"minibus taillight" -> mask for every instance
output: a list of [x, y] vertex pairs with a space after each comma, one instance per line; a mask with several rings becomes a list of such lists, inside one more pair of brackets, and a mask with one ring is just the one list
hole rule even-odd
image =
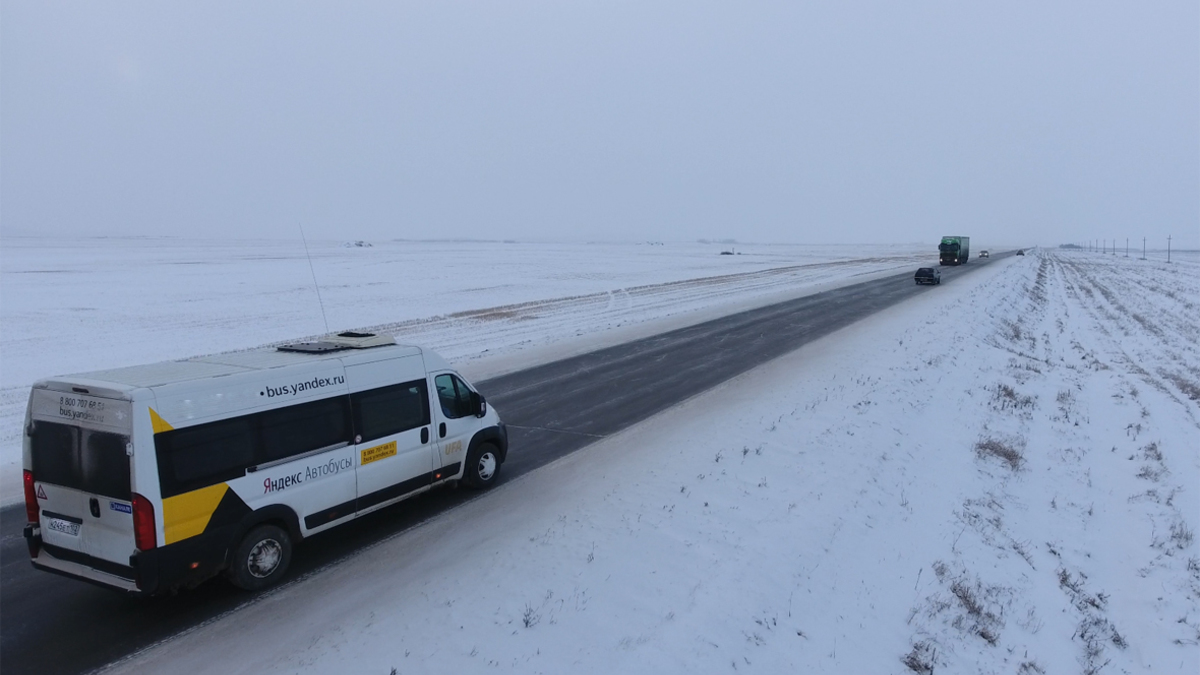
[[32, 472], [28, 470], [24, 470], [23, 475], [25, 502], [27, 514], [27, 522], [32, 523], [39, 523], [39, 518], [40, 508], [37, 499], [34, 481], [34, 476]]
[[150, 501], [140, 494], [134, 493], [132, 497], [132, 505], [136, 548], [142, 551], [146, 551], [156, 548], [156, 532], [154, 508]]

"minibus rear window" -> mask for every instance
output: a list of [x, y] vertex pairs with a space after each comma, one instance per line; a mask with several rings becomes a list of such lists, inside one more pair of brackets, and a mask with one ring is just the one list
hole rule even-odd
[[123, 500], [132, 500], [130, 463], [126, 448], [129, 438], [117, 434], [91, 431], [85, 432], [82, 457], [82, 466], [86, 491]]
[[57, 423], [39, 421], [35, 423], [31, 440], [33, 468], [35, 480], [52, 484], [70, 487], [78, 487], [82, 482], [79, 452], [80, 428]]
[[79, 490], [83, 492], [127, 501], [131, 498], [130, 467], [127, 451], [128, 437], [118, 434], [96, 431], [53, 422], [37, 421], [34, 426], [31, 442], [32, 450], [32, 470], [37, 481]]

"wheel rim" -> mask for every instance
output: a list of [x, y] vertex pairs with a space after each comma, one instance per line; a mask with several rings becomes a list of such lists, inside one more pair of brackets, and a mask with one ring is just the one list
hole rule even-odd
[[485, 452], [480, 457], [477, 467], [477, 472], [480, 480], [487, 482], [495, 475], [498, 464], [495, 455], [491, 452]]
[[260, 579], [270, 576], [279, 566], [283, 556], [283, 546], [274, 539], [264, 539], [253, 546], [248, 556], [247, 567], [251, 575]]

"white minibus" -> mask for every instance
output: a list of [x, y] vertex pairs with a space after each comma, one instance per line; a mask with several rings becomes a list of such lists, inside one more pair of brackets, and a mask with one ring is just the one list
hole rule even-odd
[[458, 482], [480, 489], [494, 485], [508, 449], [506, 426], [469, 383], [436, 354], [419, 347], [398, 345], [390, 336], [346, 332], [309, 342], [47, 379], [33, 385], [28, 405], [23, 445], [24, 485], [28, 524], [24, 533], [35, 568], [138, 594], [157, 594], [195, 585], [223, 571], [236, 586], [252, 591], [269, 586], [285, 575], [295, 542], [445, 483]]

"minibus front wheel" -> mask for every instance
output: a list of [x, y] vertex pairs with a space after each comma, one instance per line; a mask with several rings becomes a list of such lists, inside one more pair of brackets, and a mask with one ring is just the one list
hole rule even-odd
[[501, 463], [498, 449], [491, 442], [484, 442], [479, 444], [468, 454], [463, 481], [469, 486], [478, 489], [485, 489], [496, 483]]
[[287, 571], [292, 555], [292, 546], [291, 539], [287, 532], [278, 526], [268, 524], [255, 527], [245, 536], [234, 552], [234, 556], [229, 571], [230, 581], [239, 588], [252, 591], [263, 589], [277, 583]]

